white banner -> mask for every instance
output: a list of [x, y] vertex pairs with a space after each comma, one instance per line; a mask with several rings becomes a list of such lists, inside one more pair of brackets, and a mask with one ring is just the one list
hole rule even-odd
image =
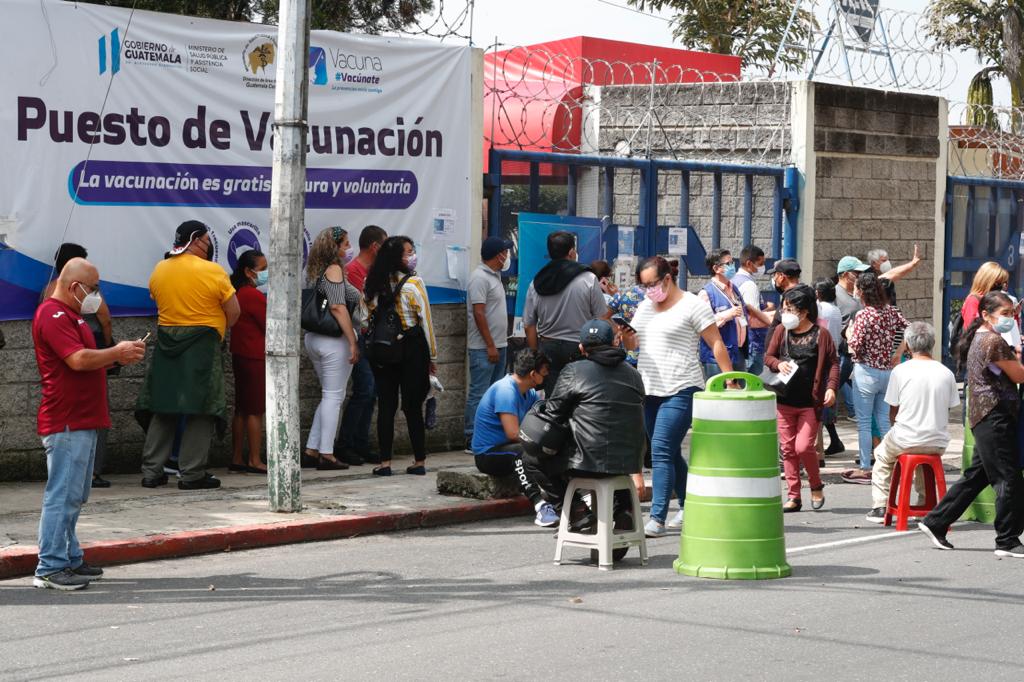
[[[231, 272], [240, 248], [268, 248], [274, 89], [278, 55], [276, 27], [43, 0], [3, 0], [0, 29], [0, 241], [0, 319], [30, 318], [39, 292], [49, 276], [54, 252], [62, 240], [83, 244], [101, 271], [105, 295], [115, 315], [153, 313], [146, 287], [151, 270], [171, 245], [176, 225], [187, 219], [201, 220], [212, 228], [218, 262]], [[461, 302], [468, 269], [465, 247], [470, 243], [472, 154], [481, 155], [479, 128], [473, 120], [471, 49], [413, 40], [313, 31], [309, 53], [309, 141], [306, 212], [307, 241], [325, 226], [342, 225], [355, 243], [362, 227], [370, 223], [413, 238], [420, 252], [420, 267], [434, 302]]]

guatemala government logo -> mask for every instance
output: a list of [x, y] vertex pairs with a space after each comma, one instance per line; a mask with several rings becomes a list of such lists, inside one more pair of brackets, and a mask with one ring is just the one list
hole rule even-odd
[[118, 73], [120, 69], [120, 46], [119, 29], [115, 28], [110, 34], [109, 52], [108, 50], [107, 35], [99, 36], [98, 43], [99, 69], [99, 74], [102, 75], [107, 71], [108, 65], [108, 53], [109, 55], [110, 70], [112, 75]]
[[253, 88], [273, 89], [275, 82], [275, 65], [277, 53], [276, 38], [269, 34], [259, 34], [250, 39], [246, 44], [242, 53], [242, 59], [244, 71], [243, 82], [246, 87]]

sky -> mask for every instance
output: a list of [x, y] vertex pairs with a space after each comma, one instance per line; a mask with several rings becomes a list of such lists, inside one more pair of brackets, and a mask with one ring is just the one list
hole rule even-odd
[[[476, 0], [472, 31], [475, 46], [485, 47], [497, 41], [510, 46], [533, 44], [570, 36], [582, 35], [664, 46], [679, 46], [672, 41], [667, 11], [655, 16], [637, 13], [626, 6], [625, 0], [483, 0]], [[958, 72], [952, 83], [939, 92], [933, 92], [954, 101], [964, 101], [968, 82], [981, 67], [972, 51], [954, 55]], [[927, 7], [927, 0], [881, 0], [881, 6], [886, 9], [920, 13]], [[994, 81], [996, 104], [1009, 104], [1009, 90], [1002, 82]], [[465, 7], [465, 0], [443, 0], [446, 14], [453, 17]], [[468, 21], [461, 31], [468, 34]]]

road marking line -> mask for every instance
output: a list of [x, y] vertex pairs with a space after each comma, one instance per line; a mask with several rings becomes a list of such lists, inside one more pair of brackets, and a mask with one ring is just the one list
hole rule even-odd
[[903, 531], [894, 531], [891, 533], [866, 536], [859, 537], [812, 545], [793, 548], [786, 551], [787, 555], [805, 551], [856, 544], [860, 544], [875, 541], [904, 537], [916, 537], [916, 526], [913, 530]]

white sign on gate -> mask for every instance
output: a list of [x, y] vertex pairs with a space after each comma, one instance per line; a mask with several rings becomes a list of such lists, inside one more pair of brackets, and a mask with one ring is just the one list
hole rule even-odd
[[[81, 243], [101, 270], [105, 295], [115, 315], [152, 313], [147, 287], [149, 273], [171, 244], [176, 225], [195, 218], [212, 227], [218, 262], [231, 271], [241, 250], [268, 247], [274, 92], [278, 53], [275, 27], [43, 0], [4, 0], [0, 37], [0, 223], [6, 236], [0, 248], [0, 319], [30, 318], [40, 288], [49, 276], [53, 255], [61, 240]], [[309, 51], [309, 123], [306, 213], [307, 241], [325, 226], [342, 225], [355, 243], [362, 226], [374, 223], [420, 244], [420, 268], [434, 302], [461, 302], [467, 273], [450, 271], [446, 245], [469, 245], [472, 216], [473, 155], [481, 155], [479, 127], [472, 117], [472, 49], [414, 40], [313, 31]]]

